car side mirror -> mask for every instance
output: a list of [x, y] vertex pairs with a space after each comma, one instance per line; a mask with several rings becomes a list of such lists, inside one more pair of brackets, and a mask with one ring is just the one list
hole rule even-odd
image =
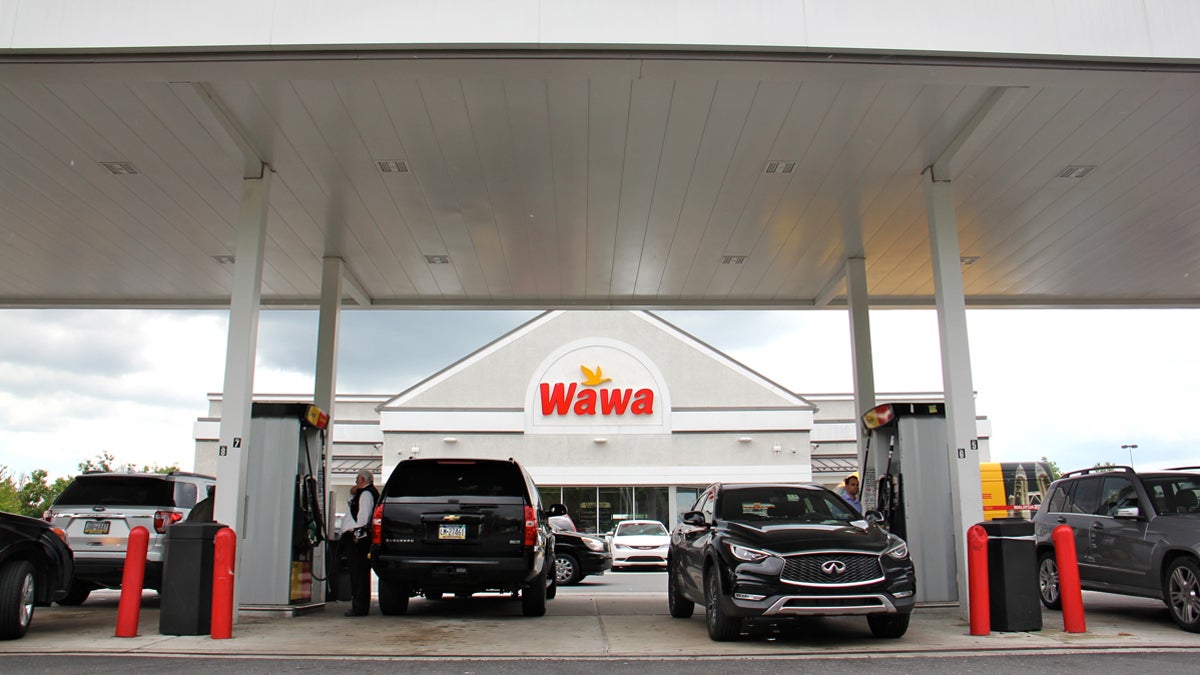
[[866, 520], [871, 523], [877, 525], [885, 530], [889, 530], [889, 525], [881, 512], [873, 509], [865, 512], [863, 515]]
[[552, 517], [556, 516], [560, 516], [567, 515], [568, 511], [566, 506], [560, 503], [556, 503], [551, 505], [548, 510], [548, 515]]
[[1120, 507], [1115, 511], [1114, 516], [1115, 518], [1136, 519], [1140, 516], [1140, 509], [1136, 506]]
[[708, 524], [702, 511], [690, 511], [684, 513], [682, 517], [682, 522], [689, 525], [700, 527], [705, 526]]

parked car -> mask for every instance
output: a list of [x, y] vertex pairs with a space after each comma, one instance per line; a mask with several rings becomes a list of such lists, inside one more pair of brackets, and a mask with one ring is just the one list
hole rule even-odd
[[591, 575], [601, 575], [612, 567], [612, 556], [604, 539], [600, 536], [581, 533], [557, 526], [556, 522], [559, 518], [550, 518], [555, 537], [555, 572], [557, 585], [564, 586], [576, 585], [584, 578]]
[[625, 520], [617, 523], [610, 537], [613, 562], [613, 568], [642, 567], [648, 566], [665, 567], [667, 563], [668, 550], [670, 535], [663, 523], [655, 520]]
[[865, 615], [871, 630], [877, 637], [898, 638], [906, 632], [915, 600], [915, 574], [905, 541], [879, 527], [877, 513], [862, 517], [837, 494], [817, 484], [717, 484], [707, 487], [671, 533], [668, 563], [668, 609], [674, 618], [689, 618], [696, 602], [704, 605], [709, 638], [719, 641], [738, 639], [744, 619], [762, 617], [776, 619], [800, 616]]
[[1050, 486], [1049, 495], [1033, 518], [1041, 600], [1046, 607], [1059, 610], [1061, 603], [1053, 530], [1064, 523], [1073, 529], [1080, 582], [1083, 589], [1164, 600], [1176, 625], [1190, 632], [1200, 632], [1200, 473], [1195, 466], [1159, 472], [1137, 472], [1129, 467], [1116, 466], [1091, 468], [1068, 473]]
[[0, 511], [0, 640], [9, 640], [23, 637], [31, 625], [35, 606], [47, 606], [66, 592], [70, 584], [74, 571], [72, 552], [67, 545], [65, 532], [40, 520]]
[[386, 615], [405, 614], [411, 596], [422, 595], [433, 600], [451, 592], [460, 597], [487, 591], [520, 593], [524, 616], [543, 616], [547, 599], [553, 598], [557, 588], [554, 567], [555, 536], [547, 519], [567, 512], [561, 503], [544, 510], [537, 487], [526, 470], [515, 461], [490, 459], [413, 459], [400, 462], [389, 477], [373, 516], [372, 564], [378, 579], [378, 598], [381, 612]]
[[96, 472], [76, 476], [42, 518], [66, 532], [68, 542], [75, 554], [75, 581], [66, 595], [57, 601], [64, 606], [82, 604], [96, 587], [119, 588], [122, 580], [129, 534], [137, 526], [144, 526], [149, 534], [147, 558], [143, 586], [157, 591], [161, 586], [166, 527], [184, 519], [198, 502], [212, 494], [216, 483], [214, 477], [187, 472], [155, 473], [124, 473]]

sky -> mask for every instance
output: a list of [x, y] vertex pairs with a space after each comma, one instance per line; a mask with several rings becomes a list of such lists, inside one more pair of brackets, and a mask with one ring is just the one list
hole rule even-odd
[[[1200, 310], [979, 310], [968, 310], [968, 327], [977, 413], [992, 420], [992, 461], [1021, 461], [1047, 457], [1065, 471], [1107, 462], [1130, 464], [1132, 443], [1132, 464], [1143, 469], [1200, 464], [1200, 446], [1188, 415], [1200, 407], [1200, 362], [1195, 347], [1200, 330]], [[162, 310], [0, 310], [0, 465], [9, 477], [44, 469], [53, 477], [74, 475], [80, 463], [108, 451], [120, 464], [193, 467], [193, 423], [208, 412], [207, 395], [222, 389], [228, 312]], [[392, 395], [435, 373], [538, 314], [530, 311], [415, 311], [343, 310], [339, 336], [338, 393]], [[852, 388], [848, 316], [841, 310], [715, 311], [658, 312], [665, 319], [797, 394], [848, 393]], [[933, 310], [876, 310], [871, 313], [876, 392], [939, 392], [942, 387], [936, 320]], [[312, 395], [317, 325], [316, 311], [264, 310], [261, 314], [254, 390], [258, 393]]]

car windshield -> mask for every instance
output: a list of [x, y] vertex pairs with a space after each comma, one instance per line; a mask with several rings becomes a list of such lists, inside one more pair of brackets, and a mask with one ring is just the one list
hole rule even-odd
[[653, 535], [659, 535], [664, 536], [668, 534], [667, 530], [663, 524], [658, 522], [648, 522], [644, 523], [632, 522], [619, 523], [615, 535], [622, 536]]
[[1155, 511], [1162, 515], [1193, 513], [1200, 512], [1200, 476], [1181, 476], [1177, 477], [1148, 478], [1144, 480], [1145, 487], [1154, 503]]
[[862, 518], [835, 495], [827, 490], [813, 488], [787, 487], [728, 488], [720, 497], [719, 519], [752, 524], [769, 523], [800, 523], [841, 524]]

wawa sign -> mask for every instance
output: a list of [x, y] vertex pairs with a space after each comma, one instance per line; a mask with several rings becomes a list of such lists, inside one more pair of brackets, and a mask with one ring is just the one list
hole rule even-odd
[[598, 431], [627, 431], [641, 433], [668, 431], [666, 424], [669, 403], [663, 377], [644, 355], [629, 345], [609, 340], [591, 340], [569, 345], [551, 355], [541, 366], [531, 383], [526, 408], [527, 432], [590, 433]]

